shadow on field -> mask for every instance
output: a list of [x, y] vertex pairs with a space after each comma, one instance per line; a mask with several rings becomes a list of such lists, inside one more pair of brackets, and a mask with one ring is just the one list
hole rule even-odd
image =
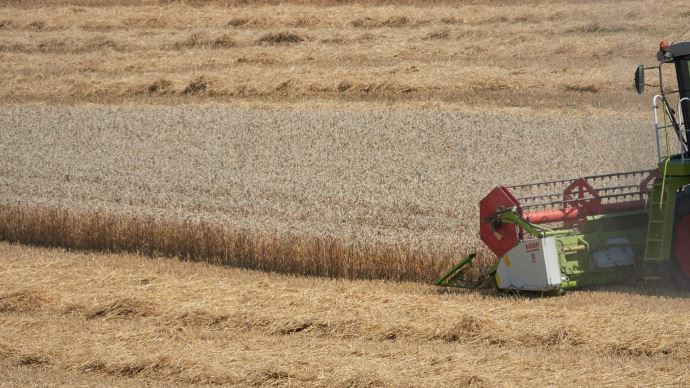
[[635, 284], [621, 284], [594, 286], [581, 289], [580, 291], [604, 292], [658, 297], [683, 299], [690, 298], [690, 291], [684, 288], [679, 286], [671, 280], [661, 280], [654, 282], [646, 282]]
[[534, 299], [556, 297], [573, 293], [584, 293], [591, 292], [635, 295], [675, 299], [683, 299], [690, 298], [690, 290], [680, 286], [670, 279], [651, 282], [635, 281], [592, 286], [570, 289], [563, 292], [542, 292], [520, 291], [504, 291], [486, 287], [478, 289], [472, 289], [453, 287], [437, 287], [436, 293], [440, 294], [463, 295], [473, 294], [488, 298], [507, 299]]

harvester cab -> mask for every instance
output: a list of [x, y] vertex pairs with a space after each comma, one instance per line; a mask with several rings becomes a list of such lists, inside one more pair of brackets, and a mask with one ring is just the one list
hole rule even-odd
[[[680, 286], [690, 288], [690, 173], [689, 132], [686, 124], [690, 119], [690, 42], [671, 44], [661, 42], [657, 56], [658, 65], [652, 67], [638, 66], [634, 79], [635, 88], [641, 95], [645, 90], [645, 71], [658, 70], [660, 93], [652, 97], [652, 104], [658, 164], [654, 169], [614, 173], [509, 186], [498, 186], [488, 193], [479, 203], [479, 236], [496, 258], [496, 264], [488, 270], [477, 270], [474, 254], [462, 260], [435, 282], [440, 286], [473, 287], [490, 283], [499, 290], [506, 290], [557, 293], [569, 288], [611, 283], [622, 280], [664, 280], [672, 277]], [[666, 89], [664, 74], [674, 70], [677, 88]]]

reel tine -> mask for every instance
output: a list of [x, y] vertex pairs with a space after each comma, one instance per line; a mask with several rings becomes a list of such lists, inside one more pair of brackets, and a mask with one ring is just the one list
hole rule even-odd
[[[637, 170], [639, 171], [620, 172], [588, 176], [583, 178], [565, 179], [515, 185], [505, 187], [514, 194], [521, 208], [526, 210], [568, 207], [575, 203], [596, 198], [605, 203], [613, 203], [627, 200], [631, 197], [643, 198], [646, 193], [640, 184], [657, 170]], [[584, 180], [594, 192], [586, 189], [581, 192], [578, 187], [572, 185], [579, 180]], [[564, 196], [566, 191], [576, 199], [566, 200]], [[552, 192], [552, 189], [563, 190], [563, 192]], [[596, 187], [602, 185], [608, 184], [604, 187]], [[545, 188], [550, 190], [539, 190]]]

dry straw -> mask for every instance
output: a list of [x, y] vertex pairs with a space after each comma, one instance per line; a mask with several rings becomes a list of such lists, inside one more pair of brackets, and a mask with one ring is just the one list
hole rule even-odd
[[[388, 1], [319, 1], [287, 2], [277, 7], [249, 5], [240, 1], [166, 2], [153, 13], [141, 6], [119, 7], [113, 13], [112, 6], [131, 3], [111, 0], [52, 1], [49, 13], [35, 9], [49, 3], [39, 0], [19, 3], [0, 9], [1, 50], [5, 63], [20, 63], [24, 66], [9, 66], [0, 76], [0, 101], [90, 102], [172, 101], [259, 99], [264, 102], [284, 104], [306, 99], [348, 101], [405, 101], [415, 104], [441, 103], [481, 105], [537, 106], [560, 107], [578, 103], [594, 106], [621, 104], [620, 94], [630, 89], [629, 73], [621, 71], [621, 64], [652, 60], [658, 40], [666, 34], [655, 21], [665, 16], [662, 9], [636, 12], [647, 5], [637, 1], [619, 10], [607, 3], [591, 5], [585, 9], [575, 4], [536, 8], [526, 5], [484, 2], [458, 7], [440, 2], [396, 1], [396, 7], [384, 6]], [[215, 80], [212, 92], [182, 93], [191, 72]], [[144, 92], [151, 83], [162, 78], [171, 80], [177, 87], [170, 93]], [[295, 80], [289, 91], [275, 87], [287, 78]], [[353, 87], [341, 90], [333, 86], [347, 82]], [[683, 3], [675, 0], [667, 8], [682, 8]], [[271, 60], [245, 60], [265, 56]], [[331, 2], [338, 7], [322, 7]], [[634, 30], [635, 42], [629, 39]]]
[[[664, 294], [640, 295], [633, 289], [603, 292], [571, 292], [560, 298], [532, 299], [486, 296], [475, 293], [436, 293], [434, 288], [416, 284], [373, 281], [336, 281], [269, 274], [173, 260], [152, 260], [138, 256], [67, 252], [57, 249], [40, 249], [2, 243], [0, 247], [0, 316], [0, 362], [4, 381], [27, 382], [49, 385], [84, 383], [86, 378], [115, 379], [123, 385], [162, 384], [284, 385], [349, 387], [356, 386], [511, 386], [550, 385], [555, 379], [567, 386], [676, 385], [689, 379], [690, 350], [687, 335], [690, 325], [685, 316], [688, 300], [666, 290]], [[51, 371], [67, 374], [63, 380], [51, 378]], [[113, 381], [100, 381], [98, 385], [113, 385]], [[568, 377], [557, 374], [567, 370]]]
[[13, 205], [0, 206], [0, 240], [44, 246], [64, 247], [70, 249], [121, 252], [133, 252], [157, 256], [172, 256], [237, 267], [296, 274], [332, 277], [426, 281], [432, 281], [461, 254], [451, 252], [441, 253], [425, 249], [382, 243], [365, 244], [326, 237], [275, 235], [255, 231], [230, 229], [221, 225], [199, 221], [173, 221], [144, 216], [123, 216], [102, 212], [81, 212], [37, 206]]

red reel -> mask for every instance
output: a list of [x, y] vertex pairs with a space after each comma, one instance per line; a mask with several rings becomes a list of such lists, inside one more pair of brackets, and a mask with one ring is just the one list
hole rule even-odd
[[519, 240], [519, 229], [516, 225], [507, 223], [494, 223], [496, 214], [500, 208], [509, 208], [518, 207], [519, 203], [515, 197], [503, 186], [499, 186], [494, 189], [480, 201], [480, 237], [490, 250], [499, 257], [503, 255], [516, 246]]

